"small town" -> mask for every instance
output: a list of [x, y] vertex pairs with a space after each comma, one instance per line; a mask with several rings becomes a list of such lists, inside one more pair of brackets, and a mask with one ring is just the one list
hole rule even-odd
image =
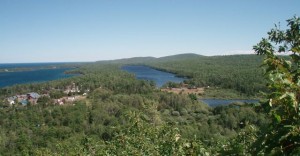
[[35, 92], [30, 92], [26, 94], [20, 94], [16, 95], [6, 98], [6, 101], [11, 105], [19, 104], [23, 106], [27, 106], [29, 104], [35, 105], [39, 103], [38, 102], [39, 98], [43, 97], [47, 97], [51, 99], [52, 99], [53, 104], [60, 105], [71, 104], [76, 101], [79, 100], [85, 99], [87, 95], [87, 94], [90, 90], [88, 89], [86, 90], [82, 93], [80, 89], [79, 90], [79, 86], [74, 83], [71, 84], [73, 85], [67, 86], [65, 90], [55, 89], [52, 90], [64, 92], [63, 93], [64, 96], [57, 98], [51, 97], [49, 93], [44, 94], [40, 94]]

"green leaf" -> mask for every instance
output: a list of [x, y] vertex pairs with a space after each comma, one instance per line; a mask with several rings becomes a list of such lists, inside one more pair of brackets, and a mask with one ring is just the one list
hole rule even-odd
[[274, 115], [274, 116], [277, 122], [280, 123], [281, 121], [281, 117], [279, 115], [275, 114]]

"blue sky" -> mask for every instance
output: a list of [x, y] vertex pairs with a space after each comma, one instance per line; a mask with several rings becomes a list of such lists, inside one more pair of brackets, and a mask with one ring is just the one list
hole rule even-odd
[[233, 0], [130, 0], [0, 0], [0, 63], [47, 62], [93, 61], [133, 57], [150, 56], [158, 57], [183, 53], [195, 53], [203, 55], [224, 55], [242, 53], [251, 53], [252, 46], [258, 42], [276, 23], [281, 22], [282, 28], [286, 25], [285, 20], [295, 15], [300, 16], [300, 0], [253, 0], [249, 1]]

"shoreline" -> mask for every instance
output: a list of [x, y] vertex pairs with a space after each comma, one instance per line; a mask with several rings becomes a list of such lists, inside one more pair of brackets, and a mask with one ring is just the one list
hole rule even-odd
[[[0, 76], [3, 76], [3, 81], [4, 82], [0, 81], [3, 86], [1, 84], [0, 89], [1, 89], [14, 86], [17, 85], [22, 85], [38, 83], [43, 83], [57, 80], [69, 78], [82, 75], [82, 73], [71, 73], [72, 69], [76, 69], [74, 68], [68, 68], [64, 67], [66, 68], [54, 68], [56, 69], [51, 68], [47, 68], [32, 70], [9, 72], [0, 72]], [[13, 76], [18, 77], [18, 76], [21, 78], [11, 80], [9, 81], [4, 81], [11, 78]], [[46, 76], [42, 77], [36, 77], [34, 76], [43, 75], [46, 71], [47, 74]], [[32, 76], [29, 78], [26, 76], [26, 78], [24, 81], [24, 75], [29, 75], [28, 74]], [[48, 72], [50, 72], [51, 77], [47, 76], [50, 73], [47, 73]], [[42, 74], [41, 74], [37, 72], [42, 72]]]

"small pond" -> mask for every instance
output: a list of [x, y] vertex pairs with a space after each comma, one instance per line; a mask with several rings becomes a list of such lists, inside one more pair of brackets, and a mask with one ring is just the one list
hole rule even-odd
[[235, 99], [230, 100], [216, 99], [201, 99], [199, 100], [207, 104], [212, 107], [215, 107], [221, 105], [229, 105], [229, 104], [238, 102], [241, 103], [257, 103], [260, 101], [258, 100], [252, 100], [254, 99], [249, 100]]
[[128, 72], [135, 74], [135, 75], [137, 79], [150, 80], [155, 82], [158, 88], [162, 86], [169, 81], [179, 83], [184, 81], [185, 79], [186, 78], [181, 78], [171, 73], [161, 71], [154, 69], [150, 67], [138, 65], [130, 65], [126, 66], [123, 66], [122, 69]]

